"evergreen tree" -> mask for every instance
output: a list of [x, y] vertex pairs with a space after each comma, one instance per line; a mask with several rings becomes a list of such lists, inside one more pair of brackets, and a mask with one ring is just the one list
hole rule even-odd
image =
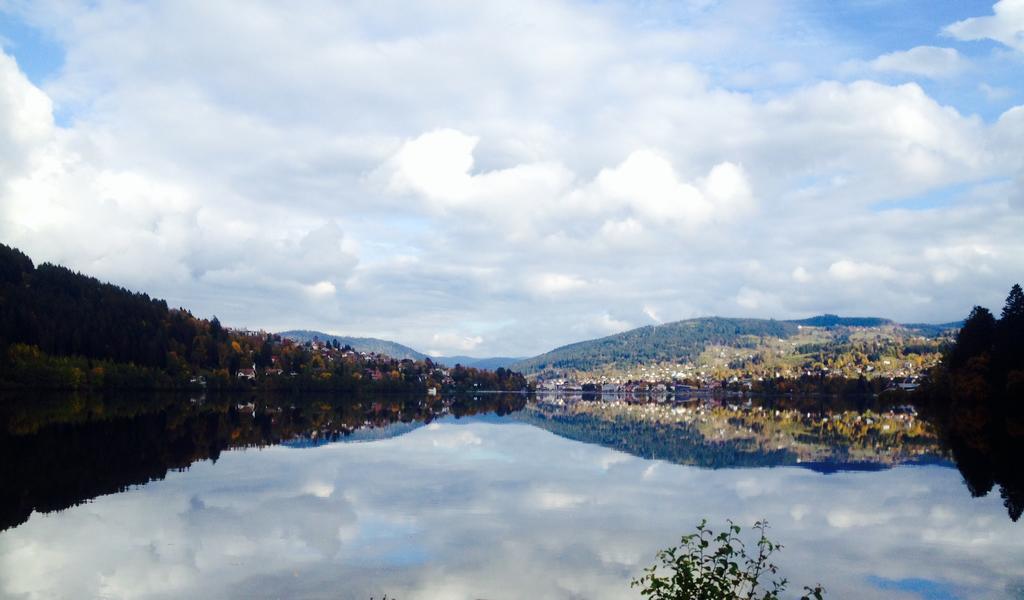
[[949, 356], [949, 367], [954, 370], [965, 366], [970, 359], [991, 351], [995, 338], [996, 322], [991, 312], [986, 308], [979, 306], [975, 306], [958, 334], [956, 342]]
[[1024, 319], [1024, 292], [1019, 284], [1014, 284], [1007, 297], [1006, 302], [1001, 315], [1001, 320], [1005, 321], [1010, 320], [1019, 320]]
[[1014, 284], [1006, 300], [997, 329], [998, 361], [1002, 370], [1007, 372], [1024, 367], [1024, 292], [1019, 284]]

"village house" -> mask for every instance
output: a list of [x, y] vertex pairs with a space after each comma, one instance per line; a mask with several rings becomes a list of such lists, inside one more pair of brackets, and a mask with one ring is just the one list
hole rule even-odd
[[237, 373], [237, 378], [242, 379], [255, 380], [256, 376], [256, 371], [255, 364], [253, 364], [252, 367], [239, 369]]

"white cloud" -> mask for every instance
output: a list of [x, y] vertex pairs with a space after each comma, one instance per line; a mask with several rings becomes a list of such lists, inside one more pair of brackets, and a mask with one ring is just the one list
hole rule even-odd
[[876, 512], [870, 513], [859, 509], [841, 508], [837, 508], [828, 512], [826, 519], [829, 525], [834, 528], [843, 529], [848, 529], [854, 527], [861, 527], [876, 526], [884, 524], [892, 518], [884, 512]]
[[590, 320], [595, 331], [605, 335], [617, 333], [633, 328], [635, 326], [628, 321], [615, 318], [607, 312], [605, 312]]
[[321, 281], [314, 284], [307, 286], [308, 293], [315, 298], [320, 299], [333, 296], [336, 292], [336, 286], [332, 283], [328, 281]]
[[641, 236], [645, 233], [645, 227], [638, 221], [631, 217], [620, 220], [607, 220], [601, 225], [600, 232], [602, 237], [609, 242], [616, 244], [630, 244], [642, 242]]
[[1024, 0], [998, 0], [993, 7], [993, 15], [989, 16], [975, 17], [959, 21], [946, 27], [945, 32], [956, 39], [968, 41], [987, 39], [994, 40], [1020, 51], [1024, 51]]
[[431, 430], [430, 437], [431, 445], [436, 448], [453, 449], [457, 449], [482, 445], [483, 441], [479, 435], [467, 430], [455, 431], [445, 428], [436, 428]]
[[995, 86], [983, 82], [978, 85], [978, 89], [982, 92], [989, 101], [1000, 101], [1008, 99], [1014, 95], [1013, 90], [1007, 87]]
[[431, 340], [433, 347], [428, 352], [433, 355], [439, 355], [472, 351], [482, 344], [485, 339], [481, 336], [469, 336], [453, 332], [440, 332], [434, 334]]
[[10, 56], [0, 52], [0, 139], [4, 142], [0, 147], [0, 181], [18, 172], [25, 167], [25, 163], [33, 157], [34, 153], [53, 136], [52, 104], [49, 97], [30, 83]]
[[829, 275], [838, 280], [843, 281], [854, 281], [866, 279], [879, 279], [883, 280], [894, 279], [897, 275], [896, 271], [889, 266], [849, 260], [844, 259], [833, 263], [829, 266], [828, 271]]
[[919, 46], [908, 50], [883, 54], [870, 62], [869, 66], [876, 71], [904, 73], [932, 78], [941, 78], [950, 77], [958, 74], [968, 67], [968, 61], [959, 54], [956, 49], [931, 46]]
[[741, 167], [726, 161], [714, 166], [706, 177], [694, 183], [681, 181], [669, 161], [653, 151], [641, 150], [632, 153], [618, 166], [600, 171], [594, 184], [597, 201], [614, 210], [619, 204], [628, 208], [632, 215], [652, 224], [687, 227], [697, 226], [717, 217], [730, 218], [750, 209], [752, 203], [750, 186]]
[[[647, 306], [666, 321], [730, 310], [775, 318], [847, 310], [909, 320], [951, 320], [975, 302], [999, 302], [1022, 264], [1020, 199], [1024, 110], [1010, 107], [994, 123], [978, 110], [942, 104], [918, 85], [828, 80], [854, 51], [820, 28], [793, 30], [793, 23], [809, 23], [794, 6], [711, 3], [701, 9], [650, 5], [528, 2], [513, 16], [498, 4], [475, 3], [451, 12], [420, 4], [311, 5], [307, 13], [267, 4], [236, 11], [215, 4], [159, 3], [123, 5], [112, 1], [85, 5], [34, 3], [17, 7], [63, 46], [66, 63], [41, 89], [27, 81], [6, 54], [0, 66], [0, 238], [40, 260], [54, 260], [235, 324], [279, 329], [301, 327], [395, 339], [420, 349], [436, 348], [437, 323], [449, 323], [459, 337], [480, 340], [473, 353], [524, 355], [651, 320]], [[843, 261], [886, 266], [898, 274], [872, 289], [837, 285], [829, 266]], [[982, 270], [922, 256], [927, 245], [992, 247]], [[980, 60], [962, 76], [1011, 87], [1011, 81], [994, 73]], [[919, 208], [890, 211], [908, 198]]]
[[757, 290], [744, 287], [737, 293], [736, 302], [742, 308], [755, 310], [761, 307], [763, 297], [763, 293]]
[[[1019, 557], [1020, 537], [996, 492], [984, 498], [970, 498], [956, 469], [935, 465], [862, 473], [841, 472], [827, 475], [796, 467], [761, 469], [702, 469], [640, 458], [596, 445], [575, 442], [522, 423], [491, 423], [465, 419], [436, 421], [399, 437], [365, 443], [335, 443], [307, 449], [282, 448], [229, 452], [123, 494], [109, 494], [58, 513], [38, 515], [0, 537], [0, 595], [18, 597], [290, 597], [315, 594], [339, 581], [353, 597], [443, 598], [494, 597], [611, 599], [628, 594], [630, 577], [655, 560], [654, 554], [704, 517], [718, 530], [730, 517], [745, 528], [760, 518], [772, 523], [771, 537], [784, 541], [779, 575], [801, 583], [821, 580], [837, 598], [863, 598], [882, 593], [869, 585], [873, 577], [938, 581], [966, 597], [999, 596], [1024, 576]], [[387, 567], [386, 591], [377, 567]]]
[[561, 296], [581, 290], [587, 286], [587, 282], [578, 276], [559, 273], [543, 273], [529, 279], [529, 288], [533, 291], [541, 295], [554, 297]]
[[655, 308], [649, 305], [645, 304], [643, 307], [643, 313], [647, 316], [653, 321], [659, 324], [663, 323], [663, 320], [659, 316]]
[[546, 490], [536, 490], [529, 502], [543, 510], [562, 510], [576, 508], [586, 502], [586, 498], [577, 494], [573, 494], [557, 490], [548, 489]]
[[398, 191], [415, 191], [443, 202], [456, 202], [466, 199], [472, 192], [473, 180], [468, 171], [474, 166], [472, 152], [480, 139], [454, 130], [446, 129], [427, 133], [403, 145], [394, 158], [394, 174], [391, 179], [391, 186]]
[[650, 222], [700, 223], [711, 217], [712, 205], [695, 186], [680, 181], [668, 160], [650, 151], [638, 151], [633, 153], [621, 164], [614, 168], [602, 170], [595, 181], [598, 192], [607, 198], [625, 203], [639, 216]]

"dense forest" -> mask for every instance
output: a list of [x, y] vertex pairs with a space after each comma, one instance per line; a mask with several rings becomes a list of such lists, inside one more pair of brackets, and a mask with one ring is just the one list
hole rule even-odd
[[473, 389], [517, 391], [528, 387], [523, 376], [502, 368], [493, 372], [459, 366], [449, 369], [425, 360], [400, 359], [377, 353], [357, 352], [335, 340], [298, 342], [263, 332], [232, 330], [222, 326], [216, 317], [209, 320], [195, 317], [184, 308], [169, 308], [166, 302], [50, 264], [34, 265], [27, 255], [0, 244], [0, 387], [79, 389], [164, 389], [202, 386], [211, 389], [264, 389], [270, 391], [395, 391]]
[[894, 323], [887, 319], [868, 317], [842, 317], [831, 314], [826, 314], [799, 320], [786, 321], [798, 325], [817, 327], [834, 327], [838, 326], [861, 327], [878, 327], [886, 325], [893, 325]]
[[930, 383], [919, 391], [917, 402], [936, 426], [945, 445], [949, 447], [971, 493], [976, 496], [986, 496], [996, 485], [1012, 519], [1016, 521], [1024, 511], [1024, 470], [1020, 462], [1024, 454], [1024, 292], [1019, 285], [1013, 285], [998, 320], [987, 308], [976, 306], [969, 315], [941, 366], [934, 370]]

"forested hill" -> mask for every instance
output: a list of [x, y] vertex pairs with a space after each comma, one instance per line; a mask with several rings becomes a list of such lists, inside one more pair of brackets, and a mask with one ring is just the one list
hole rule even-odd
[[738, 346], [748, 342], [752, 345], [760, 337], [788, 338], [799, 331], [798, 324], [774, 320], [709, 317], [681, 321], [654, 326], [647, 326], [598, 339], [579, 342], [558, 348], [544, 354], [515, 363], [509, 368], [525, 373], [537, 373], [548, 369], [589, 371], [607, 365], [626, 365], [655, 362], [694, 362], [708, 345]]
[[313, 330], [291, 330], [278, 333], [282, 337], [302, 343], [313, 341], [317, 339], [322, 342], [330, 342], [337, 341], [339, 345], [343, 346], [347, 345], [358, 352], [371, 352], [385, 355], [398, 359], [424, 360], [427, 355], [396, 342], [375, 338], [367, 338], [335, 335]]
[[37, 347], [44, 353], [56, 356], [78, 356], [162, 368], [166, 366], [168, 353], [175, 346], [192, 345], [195, 331], [183, 331], [191, 325], [191, 315], [169, 311], [166, 302], [82, 275], [63, 267], [46, 263], [35, 266], [28, 256], [15, 249], [0, 244], [0, 349], [16, 342]]
[[817, 327], [834, 327], [838, 326], [857, 327], [877, 327], [895, 324], [890, 320], [881, 318], [869, 317], [842, 317], [831, 314], [826, 314], [803, 319], [786, 321], [789, 323], [806, 326]]
[[803, 319], [786, 321], [797, 325], [822, 328], [850, 327], [873, 328], [892, 326], [899, 327], [926, 337], [934, 337], [947, 332], [958, 329], [962, 326], [963, 321], [936, 324], [924, 323], [897, 323], [889, 319], [873, 317], [843, 317], [832, 314], [825, 314]]

